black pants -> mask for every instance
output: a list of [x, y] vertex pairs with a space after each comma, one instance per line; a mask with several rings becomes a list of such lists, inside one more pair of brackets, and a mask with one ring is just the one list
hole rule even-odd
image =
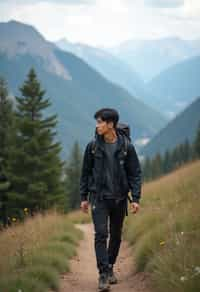
[[[100, 273], [107, 272], [109, 264], [114, 264], [118, 255], [119, 250], [121, 242], [122, 229], [123, 225], [124, 218], [126, 213], [127, 199], [118, 202], [114, 199], [105, 199], [101, 200], [97, 199], [97, 195], [93, 194], [91, 196], [91, 209], [93, 224], [94, 224], [95, 234], [94, 242], [96, 255], [97, 267]], [[109, 236], [109, 242], [107, 247], [108, 234]]]

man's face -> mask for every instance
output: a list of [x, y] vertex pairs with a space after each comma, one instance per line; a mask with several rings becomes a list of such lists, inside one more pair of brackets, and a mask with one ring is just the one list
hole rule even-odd
[[97, 132], [99, 135], [104, 135], [113, 128], [113, 122], [108, 122], [104, 121], [100, 118], [97, 118], [96, 122], [96, 126]]

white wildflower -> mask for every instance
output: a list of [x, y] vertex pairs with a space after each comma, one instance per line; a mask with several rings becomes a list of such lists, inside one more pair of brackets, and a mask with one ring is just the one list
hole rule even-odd
[[200, 267], [198, 266], [197, 266], [194, 268], [195, 274], [196, 275], [200, 274]]
[[181, 282], [183, 282], [187, 280], [187, 277], [185, 276], [181, 276], [180, 279]]

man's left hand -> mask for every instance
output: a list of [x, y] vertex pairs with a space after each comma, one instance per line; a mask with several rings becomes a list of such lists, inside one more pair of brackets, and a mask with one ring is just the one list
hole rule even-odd
[[131, 206], [132, 213], [137, 213], [139, 210], [139, 204], [135, 202], [133, 202], [132, 201]]

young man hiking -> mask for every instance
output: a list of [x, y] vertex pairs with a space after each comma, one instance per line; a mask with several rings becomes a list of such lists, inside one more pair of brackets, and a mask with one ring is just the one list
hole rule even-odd
[[[117, 279], [113, 271], [113, 267], [116, 261], [120, 247], [123, 223], [127, 210], [127, 204], [128, 192], [131, 191], [131, 202], [132, 212], [135, 213], [139, 210], [139, 202], [141, 195], [141, 168], [134, 146], [117, 126], [118, 125], [119, 115], [115, 109], [103, 108], [95, 113], [94, 118], [97, 119], [95, 141], [90, 141], [87, 145], [84, 154], [80, 183], [81, 208], [84, 212], [88, 212], [89, 202], [91, 203], [91, 211], [95, 232], [95, 249], [97, 266], [99, 273], [99, 291], [108, 291], [111, 284], [117, 283]], [[109, 242], [107, 248], [107, 242], [109, 232]], [[90, 195], [88, 199], [88, 192]]]

